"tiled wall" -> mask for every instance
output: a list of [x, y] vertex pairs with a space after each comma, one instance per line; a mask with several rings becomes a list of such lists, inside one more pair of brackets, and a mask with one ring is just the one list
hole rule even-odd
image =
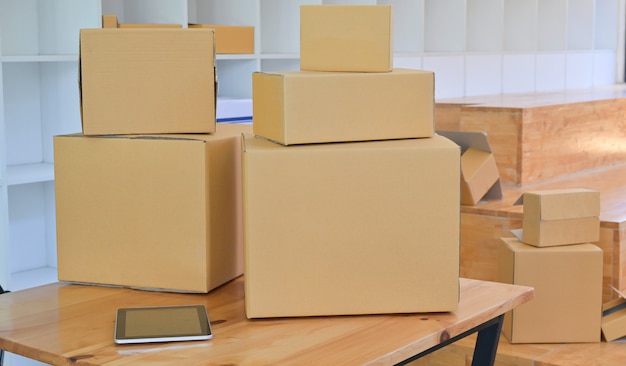
[[586, 88], [602, 85], [614, 84], [617, 78], [616, 65], [616, 51], [612, 50], [551, 52], [547, 51], [532, 53], [479, 53], [433, 54], [409, 57], [396, 56], [394, 60], [394, 67], [423, 69], [434, 71], [436, 78], [435, 93], [437, 99], [506, 93], [518, 93], [547, 92]]

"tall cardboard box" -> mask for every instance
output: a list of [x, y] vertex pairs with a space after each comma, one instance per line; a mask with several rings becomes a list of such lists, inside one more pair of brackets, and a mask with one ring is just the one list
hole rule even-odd
[[527, 244], [542, 247], [580, 243], [595, 242], [599, 240], [600, 226], [600, 193], [594, 190], [584, 189], [560, 189], [556, 190], [530, 191], [523, 193], [523, 232], [522, 241]]
[[393, 68], [393, 30], [392, 7], [388, 5], [302, 5], [300, 9], [300, 69], [310, 71], [382, 72], [390, 72]]
[[139, 136], [124, 135], [101, 137], [74, 134], [54, 137], [58, 265], [59, 279], [65, 281], [176, 291], [206, 292], [243, 273], [243, 254], [240, 165], [242, 132], [250, 132], [252, 126], [237, 124], [220, 124], [216, 134]]
[[396, 69], [388, 73], [308, 72], [304, 71], [284, 72], [257, 72], [253, 74], [253, 99], [254, 133], [284, 145], [331, 142], [345, 142], [410, 138], [432, 137], [434, 133], [434, 72], [419, 70]]
[[498, 278], [501, 282], [535, 287], [535, 297], [532, 301], [506, 314], [503, 326], [503, 333], [511, 343], [553, 343], [600, 342], [602, 306], [602, 267], [603, 263], [602, 250], [593, 244], [581, 244], [540, 248], [522, 243], [516, 238], [503, 238], [498, 253]]
[[214, 31], [209, 29], [141, 28], [107, 29], [80, 29], [80, 84], [82, 123], [82, 132], [87, 135], [120, 134], [211, 133], [215, 132], [215, 103], [216, 93]]
[[457, 309], [459, 292], [459, 209], [460, 151], [458, 146], [444, 137], [347, 143], [296, 145], [286, 147], [246, 133], [243, 144], [244, 235], [246, 315], [251, 318], [268, 317], [451, 311]]

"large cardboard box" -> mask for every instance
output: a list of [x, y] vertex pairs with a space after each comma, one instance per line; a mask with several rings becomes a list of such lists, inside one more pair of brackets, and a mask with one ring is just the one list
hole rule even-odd
[[586, 189], [560, 189], [556, 190], [530, 191], [523, 193], [523, 227], [522, 242], [540, 247], [591, 242], [599, 241], [600, 223], [599, 219], [600, 211], [600, 195], [598, 191]]
[[250, 132], [252, 126], [220, 124], [215, 134], [206, 135], [106, 136], [64, 135], [54, 137], [57, 224], [58, 274], [60, 280], [66, 281], [175, 291], [206, 292], [243, 273], [241, 190], [241, 132]]
[[393, 67], [393, 30], [392, 7], [388, 5], [302, 5], [300, 9], [300, 69], [311, 71], [383, 72], [390, 72]]
[[535, 287], [535, 298], [530, 302], [521, 306], [506, 314], [503, 326], [503, 333], [511, 343], [551, 343], [596, 342], [600, 341], [602, 305], [602, 269], [603, 261], [602, 250], [596, 246], [588, 243], [573, 245], [540, 248], [522, 243], [516, 238], [503, 238], [499, 247], [498, 258], [499, 267], [498, 271], [499, 281], [514, 284]]
[[243, 155], [245, 283], [246, 315], [251, 318], [268, 317], [452, 311], [458, 307], [459, 247], [459, 168], [460, 152], [457, 145], [443, 137], [349, 143], [299, 145], [286, 147], [247, 133], [244, 137]]
[[216, 86], [215, 69], [214, 30], [208, 29], [142, 28], [108, 29], [81, 29], [80, 34], [80, 80], [82, 123], [82, 132], [87, 135], [118, 134], [201, 133], [215, 133], [215, 90]]
[[261, 136], [285, 145], [330, 142], [343, 142], [409, 138], [433, 137], [434, 131], [434, 74], [429, 71], [402, 69], [395, 69], [389, 73], [296, 72], [257, 72], [253, 74], [253, 103], [254, 133]]
[[209, 28], [215, 30], [215, 40], [216, 54], [252, 54], [255, 52], [254, 47], [254, 27], [250, 26], [237, 26], [210, 24], [188, 24], [189, 28]]

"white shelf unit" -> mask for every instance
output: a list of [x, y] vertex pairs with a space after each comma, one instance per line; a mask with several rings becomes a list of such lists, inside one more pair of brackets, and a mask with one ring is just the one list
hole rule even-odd
[[116, 14], [120, 22], [137, 23], [213, 23], [233, 25], [251, 25], [255, 27], [255, 53], [247, 55], [217, 55], [218, 98], [251, 99], [251, 74], [256, 71], [299, 70], [299, 9], [302, 4], [388, 4], [394, 7], [394, 62], [396, 67], [408, 67], [436, 71], [436, 98], [515, 92], [552, 91], [616, 83], [617, 71], [620, 32], [624, 23], [624, 0], [232, 0], [0, 0], [0, 152], [0, 283], [11, 289], [11, 284], [26, 283], [30, 286], [37, 281], [19, 281], [42, 270], [41, 282], [51, 281], [56, 263], [52, 135], [80, 131], [79, 99], [77, 86], [78, 30], [84, 27], [100, 27], [101, 14]]

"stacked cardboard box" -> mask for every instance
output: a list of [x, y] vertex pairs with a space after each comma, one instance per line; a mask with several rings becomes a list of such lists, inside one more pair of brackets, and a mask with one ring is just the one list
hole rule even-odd
[[59, 280], [172, 291], [207, 292], [243, 273], [243, 253], [241, 195], [241, 133], [252, 131], [249, 125], [217, 125], [215, 121], [215, 70], [214, 32], [210, 29], [176, 29], [164, 28], [116, 29], [82, 29], [80, 35], [80, 65], [82, 124], [82, 134], [54, 136], [58, 263]]
[[543, 343], [598, 342], [601, 334], [603, 257], [601, 249], [590, 243], [599, 240], [599, 221], [600, 205], [599, 192], [585, 189], [565, 189], [563, 190], [535, 191], [523, 193], [523, 230], [515, 233], [518, 238], [502, 238], [502, 244], [499, 250], [499, 279], [504, 282], [535, 287], [536, 296], [533, 301], [506, 314], [502, 333], [513, 343]]
[[251, 318], [412, 312], [453, 311], [458, 307], [460, 149], [454, 142], [433, 133], [434, 74], [426, 71], [393, 69], [391, 65], [391, 8], [387, 6], [366, 6], [313, 5], [301, 7], [301, 71], [253, 74], [253, 134], [243, 135], [244, 238], [246, 315]]

